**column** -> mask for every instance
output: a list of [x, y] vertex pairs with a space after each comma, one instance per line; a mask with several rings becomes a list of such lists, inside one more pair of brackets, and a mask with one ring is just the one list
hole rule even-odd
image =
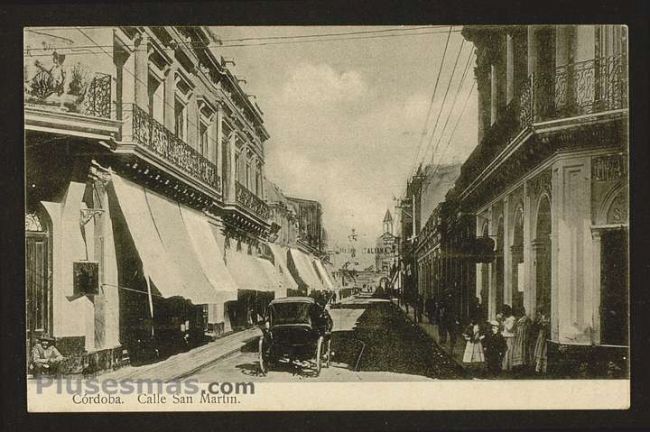
[[506, 37], [506, 104], [511, 102], [514, 96], [514, 53], [513, 38], [509, 33]]
[[223, 166], [222, 162], [223, 156], [223, 117], [224, 115], [223, 110], [223, 106], [218, 101], [217, 105], [216, 122], [216, 149], [215, 162], [217, 166], [217, 173], [223, 182], [224, 179]]
[[[489, 266], [489, 296], [488, 294], [489, 301], [489, 313], [491, 319], [496, 316], [501, 305], [496, 304], [497, 297], [496, 293], [497, 281], [497, 261], [496, 256]], [[498, 227], [498, 220], [496, 220], [495, 209], [493, 205], [490, 209], [491, 218], [489, 226], [489, 231], [490, 235], [495, 241], [495, 248], [496, 246], [496, 239]]]
[[136, 82], [135, 75], [135, 52], [124, 58], [124, 63], [117, 68], [122, 70], [118, 74], [118, 79], [121, 79], [121, 99], [120, 119], [123, 120], [122, 129], [122, 141], [129, 142], [133, 142], [133, 111], [135, 103]]
[[523, 244], [524, 274], [519, 276], [524, 278], [524, 305], [527, 311], [534, 317], [536, 313], [536, 287], [533, 269], [533, 261], [535, 257], [532, 250], [531, 240], [532, 232], [532, 213], [530, 191], [528, 182], [524, 182], [524, 192], [523, 209], [524, 215]]
[[498, 95], [499, 91], [498, 86], [498, 72], [497, 68], [495, 64], [491, 64], [490, 67], [490, 125], [494, 124], [497, 120], [498, 110]]
[[236, 180], [235, 175], [235, 165], [236, 143], [236, 134], [232, 133], [229, 140], [228, 147], [229, 164], [228, 165], [228, 189], [227, 198], [230, 202], [235, 201], [235, 184]]
[[146, 34], [141, 34], [139, 38], [135, 42], [136, 47], [135, 52], [134, 72], [135, 78], [135, 104], [147, 113], [149, 112], [148, 107], [149, 102], [148, 91], [148, 61], [149, 36]]
[[164, 84], [164, 106], [163, 110], [164, 114], [164, 125], [166, 129], [173, 132], [175, 128], [175, 97], [176, 85], [175, 81], [176, 73], [178, 66], [174, 63], [169, 67]]
[[199, 134], [199, 126], [200, 122], [199, 117], [197, 99], [196, 93], [195, 91], [190, 95], [187, 107], [187, 132], [186, 143], [188, 144], [198, 152], [201, 153], [198, 136]]
[[601, 240], [601, 230], [592, 230], [592, 240], [593, 244], [592, 249], [592, 330], [592, 344], [600, 344], [601, 336], [601, 319], [600, 314], [601, 292], [601, 249], [602, 245]]
[[537, 69], [537, 55], [538, 51], [536, 33], [536, 26], [530, 25], [527, 31], [527, 40], [528, 52], [527, 56], [528, 62], [528, 75], [536, 73]]
[[512, 290], [517, 288], [512, 286], [512, 275], [513, 269], [510, 235], [510, 225], [511, 221], [510, 212], [510, 197], [506, 196], [503, 201], [504, 234], [503, 242], [504, 276], [504, 303], [512, 306]]

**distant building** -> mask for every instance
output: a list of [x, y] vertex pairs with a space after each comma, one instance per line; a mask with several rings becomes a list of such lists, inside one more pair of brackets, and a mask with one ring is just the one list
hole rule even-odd
[[389, 210], [387, 210], [383, 222], [383, 233], [377, 238], [375, 249], [375, 269], [379, 272], [384, 273], [387, 275], [390, 273], [392, 266], [396, 264], [397, 253], [396, 246], [396, 238], [393, 233], [393, 219]]
[[322, 209], [321, 205], [318, 201], [292, 197], [287, 197], [288, 202], [294, 206], [299, 226], [299, 230], [298, 242], [315, 254], [319, 255], [325, 252], [323, 237], [322, 214]]

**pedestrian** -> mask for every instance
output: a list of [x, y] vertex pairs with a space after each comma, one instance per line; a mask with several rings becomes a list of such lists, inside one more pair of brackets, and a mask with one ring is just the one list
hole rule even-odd
[[547, 370], [547, 340], [549, 336], [549, 331], [550, 321], [545, 307], [539, 307], [536, 321], [537, 333], [535, 345], [533, 353], [535, 372], [539, 374], [545, 374]]
[[507, 344], [500, 330], [500, 323], [495, 320], [489, 322], [490, 326], [490, 332], [483, 341], [483, 345], [485, 354], [485, 358], [488, 374], [492, 377], [497, 377], [501, 373], [503, 358], [507, 349]]
[[463, 357], [463, 362], [468, 369], [479, 370], [483, 367], [485, 361], [482, 341], [485, 337], [481, 328], [477, 320], [473, 319], [463, 332], [463, 336], [466, 341], [466, 345]]
[[448, 313], [447, 315], [449, 318], [449, 322], [447, 326], [449, 332], [450, 350], [450, 355], [453, 356], [457, 339], [460, 333], [460, 321], [455, 313]]
[[530, 365], [530, 336], [531, 320], [527, 315], [524, 307], [519, 307], [515, 314], [518, 318], [516, 325], [512, 358], [512, 367], [518, 370], [518, 372], [525, 372]]
[[512, 312], [512, 308], [505, 303], [502, 308], [503, 324], [502, 334], [506, 341], [507, 346], [507, 350], [504, 356], [503, 361], [502, 370], [508, 371], [512, 371], [512, 362], [514, 346], [514, 341], [516, 329], [516, 319]]
[[448, 328], [448, 317], [447, 304], [444, 297], [439, 304], [438, 313], [438, 328], [440, 343], [444, 344], [447, 342]]
[[56, 376], [60, 373], [60, 365], [64, 358], [57, 348], [54, 345], [55, 339], [46, 335], [42, 335], [32, 349], [31, 354], [31, 367], [34, 377], [44, 376], [42, 375]]

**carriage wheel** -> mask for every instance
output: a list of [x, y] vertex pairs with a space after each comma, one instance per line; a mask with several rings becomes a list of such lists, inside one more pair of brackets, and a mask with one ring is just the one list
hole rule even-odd
[[265, 357], [264, 351], [265, 347], [264, 340], [264, 336], [261, 336], [259, 340], [258, 346], [259, 366], [260, 371], [262, 375], [266, 375], [267, 372], [269, 368], [269, 363], [267, 359]]
[[331, 367], [330, 366], [331, 354], [331, 338], [327, 340], [326, 357], [326, 361], [324, 366], [327, 368]]
[[317, 377], [320, 373], [322, 365], [322, 352], [323, 338], [321, 335], [318, 339], [316, 349], [316, 375]]

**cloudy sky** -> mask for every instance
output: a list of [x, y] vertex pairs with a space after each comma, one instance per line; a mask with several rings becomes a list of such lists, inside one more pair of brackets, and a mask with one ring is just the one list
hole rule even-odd
[[[394, 213], [394, 198], [403, 194], [407, 178], [418, 161], [430, 161], [438, 140], [435, 160], [444, 162], [464, 160], [476, 144], [476, 88], [472, 93], [474, 57], [471, 44], [463, 41], [459, 27], [439, 27], [402, 30], [409, 27], [330, 27], [213, 27], [214, 32], [222, 39], [224, 46], [218, 50], [222, 56], [236, 60], [233, 72], [248, 82], [242, 84], [245, 91], [255, 96], [271, 136], [266, 145], [266, 176], [288, 194], [321, 201], [324, 209], [324, 223], [330, 237], [330, 245], [345, 244], [351, 229], [356, 228], [360, 244], [372, 244], [381, 231], [383, 217], [388, 207]], [[425, 123], [448, 36], [449, 40], [427, 127]], [[438, 124], [434, 138], [429, 137], [437, 119]], [[461, 86], [461, 77], [469, 61], [469, 67]], [[460, 124], [452, 138], [451, 132], [458, 120]], [[288, 37], [319, 35], [294, 39]], [[464, 115], [458, 119], [465, 103]], [[323, 36], [342, 33], [347, 35]]]

